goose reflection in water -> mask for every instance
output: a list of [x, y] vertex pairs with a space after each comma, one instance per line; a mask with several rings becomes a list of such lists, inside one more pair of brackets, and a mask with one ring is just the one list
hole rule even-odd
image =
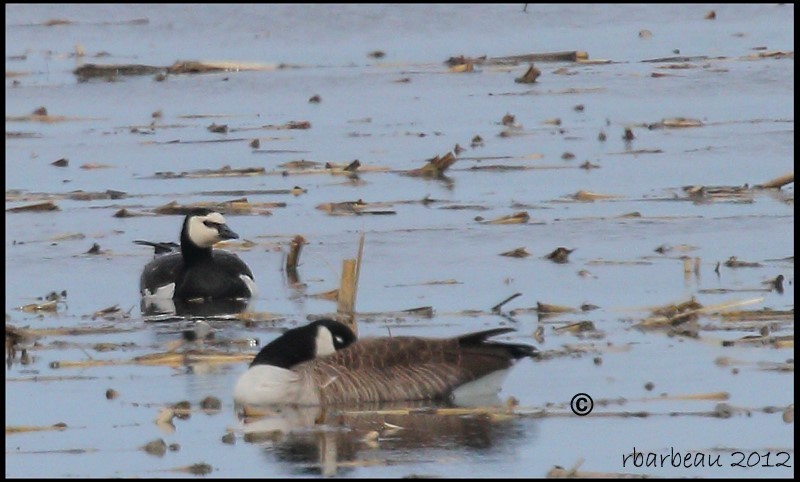
[[497, 408], [460, 408], [448, 403], [433, 404], [429, 402], [407, 402], [377, 405], [373, 404], [350, 407], [277, 407], [258, 417], [243, 417], [239, 427], [244, 441], [262, 446], [265, 455], [290, 465], [291, 471], [299, 475], [346, 475], [357, 468], [378, 465], [403, 465], [416, 466], [420, 464], [445, 463], [459, 458], [460, 453], [471, 459], [478, 455], [488, 455], [528, 441], [535, 433], [533, 420], [502, 415]]
[[142, 299], [140, 303], [140, 308], [144, 317], [151, 320], [160, 318], [181, 317], [207, 317], [231, 315], [251, 311], [252, 299], [226, 299], [199, 301], [171, 299]]

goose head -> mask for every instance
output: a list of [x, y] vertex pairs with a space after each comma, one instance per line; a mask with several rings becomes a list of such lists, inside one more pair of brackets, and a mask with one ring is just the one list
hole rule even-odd
[[279, 337], [265, 346], [252, 361], [251, 366], [262, 365], [269, 365], [281, 368], [288, 369], [298, 364], [318, 357], [327, 356], [347, 347], [356, 341], [356, 336], [350, 328], [340, 322], [329, 319], [321, 319], [304, 326], [288, 330]]
[[218, 212], [206, 209], [196, 209], [189, 213], [185, 218], [181, 238], [182, 245], [189, 243], [198, 248], [205, 249], [210, 248], [218, 242], [229, 239], [239, 239], [238, 234], [231, 230], [227, 225], [224, 216]]

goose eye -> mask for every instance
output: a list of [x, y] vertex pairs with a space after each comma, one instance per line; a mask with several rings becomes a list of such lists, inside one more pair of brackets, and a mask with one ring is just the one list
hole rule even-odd
[[212, 221], [205, 220], [203, 223], [205, 226], [210, 228], [215, 229], [219, 226], [219, 224]]
[[339, 344], [344, 344], [344, 339], [340, 336], [336, 336], [335, 339], [335, 341]]

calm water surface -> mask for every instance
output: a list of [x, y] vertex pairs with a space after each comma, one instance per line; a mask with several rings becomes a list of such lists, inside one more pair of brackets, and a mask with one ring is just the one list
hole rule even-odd
[[[794, 426], [780, 416], [793, 401], [794, 373], [763, 368], [793, 358], [792, 350], [758, 346], [723, 347], [721, 342], [759, 333], [752, 325], [722, 330], [719, 317], [701, 317], [698, 339], [632, 329], [655, 306], [696, 298], [703, 305], [758, 299], [741, 309], [794, 310], [793, 183], [778, 192], [702, 203], [687, 202], [683, 185], [738, 186], [758, 184], [794, 170], [794, 58], [749, 58], [763, 51], [794, 51], [793, 5], [690, 6], [528, 5], [506, 5], [6, 5], [6, 209], [54, 196], [60, 212], [6, 214], [6, 323], [28, 328], [113, 326], [131, 331], [100, 335], [45, 335], [25, 365], [17, 357], [6, 372], [6, 426], [67, 424], [67, 430], [6, 435], [6, 477], [184, 477], [178, 468], [206, 462], [218, 477], [277, 477], [321, 474], [357, 477], [397, 477], [409, 475], [542, 477], [556, 465], [581, 471], [688, 477], [792, 477], [794, 470]], [[508, 324], [519, 329], [508, 340], [535, 344], [547, 352], [580, 345], [587, 354], [521, 362], [509, 375], [499, 398], [516, 397], [523, 409], [547, 409], [564, 416], [493, 421], [480, 417], [349, 418], [311, 429], [319, 413], [288, 413], [269, 422], [294, 426], [267, 438], [235, 418], [230, 391], [246, 363], [173, 368], [120, 365], [52, 370], [51, 361], [124, 360], [166, 349], [184, 325], [145, 323], [139, 309], [138, 276], [153, 253], [132, 240], [176, 240], [181, 220], [176, 216], [115, 218], [116, 210], [148, 211], [174, 200], [182, 204], [235, 199], [234, 191], [283, 191], [298, 185], [306, 194], [247, 194], [250, 203], [285, 202], [269, 216], [227, 216], [231, 228], [256, 245], [236, 251], [252, 267], [261, 291], [251, 310], [277, 318], [249, 329], [240, 322], [217, 322], [217, 338], [272, 340], [282, 329], [336, 309], [332, 302], [306, 296], [337, 288], [342, 259], [355, 256], [360, 233], [367, 236], [357, 302], [362, 336], [410, 335], [446, 336]], [[80, 63], [170, 65], [178, 60], [219, 60], [289, 66], [277, 70], [170, 76], [161, 83], [148, 76], [78, 82], [72, 72]], [[359, 182], [325, 174], [281, 176], [280, 163], [302, 159], [409, 171], [458, 144], [467, 149], [442, 180], [426, 180], [389, 172], [363, 172]], [[451, 56], [492, 57], [579, 49], [611, 63], [536, 63], [543, 74], [535, 85], [514, 83], [528, 66], [476, 66], [474, 73], [450, 73], [443, 62]], [[719, 460], [722, 467], [638, 467], [622, 459], [634, 450], [647, 453], [691, 452]], [[185, 399], [196, 404], [210, 394], [223, 401], [219, 414], [194, 413], [167, 434], [154, 423], [160, 408]], [[491, 307], [514, 293], [523, 294], [503, 307], [504, 313], [545, 303], [576, 307], [589, 302], [600, 309], [543, 319], [526, 310], [509, 317], [490, 314]], [[267, 176], [157, 180], [154, 173], [223, 168], [265, 167]], [[321, 203], [360, 200], [397, 212], [386, 216], [331, 216], [316, 208]], [[281, 269], [289, 241], [297, 233], [310, 241], [301, 254], [300, 286], [288, 283]], [[628, 403], [600, 406], [588, 417], [571, 416], [568, 402], [578, 392]], [[652, 397], [727, 392], [731, 418], [708, 417], [720, 400], [645, 400]], [[17, 309], [52, 291], [69, 292], [57, 313], [31, 314]], [[103, 192], [109, 189], [128, 193], [124, 200], [62, 200], [71, 191]], [[648, 130], [645, 125], [676, 117], [700, 119], [704, 127]], [[68, 122], [43, 123], [12, 120], [42, 106]], [[493, 225], [477, 222], [526, 210], [531, 218], [526, 224]], [[158, 458], [139, 448], [158, 437], [179, 446]], [[582, 337], [554, 329], [576, 321], [592, 321], [597, 331]], [[131, 315], [125, 320], [92, 319], [93, 312], [116, 304]], [[555, 264], [542, 257], [560, 245], [575, 249], [568, 264]], [[713, 270], [731, 256], [761, 264], [758, 268]], [[735, 451], [761, 454], [754, 467], [732, 467]], [[597, 202], [570, 202], [579, 189], [615, 197]], [[422, 306], [434, 308], [432, 319], [388, 314]], [[682, 254], [701, 259], [699, 275], [684, 276]], [[763, 281], [785, 275], [785, 293], [761, 291]], [[773, 336], [793, 336], [793, 321], [768, 323]], [[254, 129], [292, 121], [310, 121], [308, 130]], [[501, 137], [503, 115], [513, 114], [519, 127]], [[521, 260], [497, 255], [524, 246], [533, 256]], [[648, 64], [641, 60], [676, 56], [707, 58]], [[654, 253], [660, 245], [694, 247], [690, 252]], [[229, 125], [228, 135], [208, 132], [211, 122]], [[475, 170], [488, 165], [517, 166], [526, 170]], [[627, 125], [637, 137], [630, 145], [621, 139]], [[105, 251], [101, 256], [84, 254], [95, 242]], [[604, 414], [645, 411], [647, 418]], [[234, 445], [220, 441], [229, 429], [236, 435]], [[70, 160], [66, 169], [50, 165], [61, 157]], [[109, 387], [121, 393], [118, 399], [105, 400]], [[260, 152], [247, 147], [252, 138], [260, 138]], [[43, 26], [53, 19], [70, 20], [68, 25]], [[81, 61], [74, 58], [76, 44], [86, 52]], [[714, 362], [722, 356], [734, 361], [727, 367]], [[405, 430], [387, 432], [384, 420]], [[600, 169], [578, 169], [587, 160]], [[543, 344], [532, 337], [543, 326]], [[119, 344], [104, 352], [97, 343]]]

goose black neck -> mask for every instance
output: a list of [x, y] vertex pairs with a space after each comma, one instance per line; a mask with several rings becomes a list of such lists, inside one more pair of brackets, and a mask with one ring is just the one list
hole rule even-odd
[[332, 347], [327, 347], [326, 351], [331, 348], [335, 351], [345, 348], [355, 342], [357, 338], [351, 329], [339, 322], [331, 319], [320, 319], [307, 325], [291, 329], [287, 331], [264, 347], [251, 362], [251, 366], [260, 365], [269, 365], [281, 368], [290, 369], [296, 365], [313, 359], [318, 356], [319, 345], [320, 341], [318, 337], [323, 329], [329, 334]]
[[251, 366], [262, 365], [268, 365], [280, 368], [288, 369], [300, 363], [313, 359], [315, 355], [315, 347], [305, 339], [300, 340], [296, 332], [289, 331], [287, 336], [285, 334], [267, 345], [260, 351], [251, 363]]
[[188, 226], [185, 225], [181, 235], [181, 252], [183, 257], [184, 263], [188, 265], [193, 263], [212, 258], [212, 248], [210, 247], [204, 248], [200, 247], [189, 238], [188, 231]]

